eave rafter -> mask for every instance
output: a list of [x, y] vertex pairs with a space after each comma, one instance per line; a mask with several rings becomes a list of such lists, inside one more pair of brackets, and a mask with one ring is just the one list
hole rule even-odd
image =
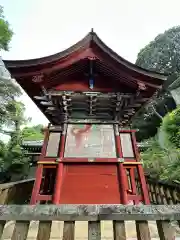
[[[127, 124], [138, 109], [147, 102], [158, 89], [160, 89], [166, 76], [148, 71], [128, 62], [119, 56], [103, 43], [99, 37], [94, 32], [90, 32], [86, 37], [68, 49], [57, 54], [47, 57], [33, 60], [15, 61], [5, 61], [6, 66], [12, 75], [28, 94], [51, 122], [56, 124], [65, 121], [69, 121], [81, 112], [82, 117], [102, 119], [107, 119], [113, 121], [121, 122], [123, 125]], [[111, 85], [113, 81], [117, 87], [110, 95], [103, 93], [93, 94], [93, 90], [89, 89], [88, 95], [83, 89], [80, 94], [75, 90], [70, 93], [66, 91], [62, 92], [57, 91], [53, 92], [50, 90], [58, 85], [82, 77], [89, 79], [91, 74], [89, 68], [91, 62], [94, 70], [93, 77], [94, 78], [101, 74], [100, 80], [104, 75]]]
[[129, 122], [129, 120], [140, 107], [143, 102], [147, 101], [146, 97], [144, 100], [140, 94], [136, 96], [133, 94], [111, 93], [89, 92], [77, 93], [79, 92], [57, 91], [48, 91], [44, 97], [35, 96], [35, 99], [42, 105], [47, 109], [44, 111], [55, 119], [55, 124], [59, 124], [65, 122], [73, 121], [73, 119], [97, 119], [102, 120], [113, 121], [124, 126]]

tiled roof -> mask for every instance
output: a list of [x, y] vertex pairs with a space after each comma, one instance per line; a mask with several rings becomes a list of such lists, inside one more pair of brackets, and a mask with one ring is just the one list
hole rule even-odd
[[42, 147], [43, 143], [44, 140], [33, 140], [31, 141], [23, 141], [22, 143], [22, 147]]

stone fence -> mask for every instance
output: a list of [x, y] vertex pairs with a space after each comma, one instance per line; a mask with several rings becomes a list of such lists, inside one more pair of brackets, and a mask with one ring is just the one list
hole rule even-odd
[[[9, 221], [16, 221], [11, 236], [8, 236], [8, 239], [18, 240], [33, 239], [43, 240], [56, 239], [70, 240], [79, 239], [84, 239], [95, 240], [106, 239], [125, 240], [129, 234], [125, 227], [126, 221], [134, 221], [136, 232], [137, 240], [150, 240], [152, 236], [151, 233], [148, 222], [150, 221], [154, 221], [157, 227], [157, 231], [158, 235], [161, 240], [171, 240], [175, 239], [180, 218], [180, 205], [174, 205], [169, 206], [161, 205], [132, 206], [116, 205], [38, 205], [34, 206], [26, 205], [0, 205], [0, 239], [7, 239], [4, 232], [5, 227]], [[36, 237], [32, 236], [30, 232], [31, 230], [30, 225], [32, 221], [39, 221]], [[52, 221], [61, 222], [61, 229], [53, 229], [52, 225]], [[103, 228], [106, 222], [110, 222], [108, 229]], [[77, 229], [78, 223], [82, 223], [78, 234]], [[52, 237], [56, 230], [57, 238]]]

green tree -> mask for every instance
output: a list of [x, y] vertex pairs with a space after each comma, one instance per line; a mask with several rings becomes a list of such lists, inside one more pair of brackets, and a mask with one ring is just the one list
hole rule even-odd
[[159, 179], [173, 181], [171, 180], [176, 180], [180, 181], [180, 167], [179, 163], [180, 159], [180, 153], [177, 149], [172, 147], [172, 145], [168, 146], [168, 148], [162, 148], [159, 143], [157, 136], [148, 140], [148, 145], [151, 145], [145, 151], [141, 153], [141, 156], [143, 160], [143, 163], [145, 171], [146, 172], [152, 177]]
[[0, 141], [0, 169], [3, 169], [4, 167], [4, 163], [6, 152], [6, 146], [4, 142], [2, 141]]
[[[7, 102], [14, 100], [16, 96], [17, 97], [21, 95], [21, 92], [19, 87], [16, 82], [12, 80], [10, 75], [6, 68], [5, 67], [3, 62], [1, 58], [0, 59], [0, 103], [1, 101], [0, 108], [0, 129], [1, 131], [1, 126], [7, 118], [7, 112], [6, 105], [9, 103]], [[8, 50], [8, 47], [13, 34], [8, 22], [6, 21], [4, 16], [3, 13], [3, 9], [0, 5], [0, 50]]]
[[164, 171], [165, 167], [167, 164], [167, 158], [165, 163], [165, 154], [164, 152], [159, 145], [157, 138], [158, 137], [155, 137], [148, 140], [148, 143], [150, 147], [143, 152], [141, 153], [141, 157], [142, 157], [145, 170], [145, 171], [153, 177], [158, 177], [159, 179]]
[[174, 145], [177, 149], [180, 149], [180, 107], [178, 107], [178, 108], [171, 112], [166, 115], [163, 120], [162, 126], [162, 130], [166, 132], [169, 142], [170, 143]]
[[[177, 26], [170, 29], [159, 35], [139, 52], [137, 57], [136, 64], [141, 67], [150, 70], [169, 75], [168, 76], [168, 80], [164, 83], [163, 89], [159, 93], [153, 100], [144, 110], [138, 117], [142, 119], [141, 123], [135, 118], [133, 123], [133, 127], [140, 129], [138, 137], [141, 138], [141, 124], [143, 127], [143, 137], [147, 138], [154, 135], [161, 124], [163, 118], [168, 112], [172, 110], [176, 107], [175, 103], [170, 94], [168, 90], [168, 86], [178, 78], [180, 74], [180, 40], [179, 42], [180, 34], [180, 26]], [[142, 121], [144, 122], [142, 125]]]
[[10, 139], [6, 147], [4, 158], [4, 169], [11, 169], [11, 171], [17, 171], [24, 172], [28, 167], [29, 163], [29, 159], [25, 157], [21, 148], [22, 137], [21, 136], [21, 126], [27, 123], [28, 121], [24, 114], [25, 110], [25, 107], [23, 103], [14, 100], [14, 101], [9, 102], [6, 107], [6, 109], [8, 113], [6, 121], [5, 121], [3, 126], [8, 128], [8, 130], [3, 130], [4, 134], [10, 135]]
[[179, 41], [180, 35], [180, 26], [178, 26], [170, 29], [159, 35], [139, 52], [138, 55], [136, 62], [137, 65], [149, 70], [155, 71], [161, 73], [169, 75], [173, 74], [177, 76], [175, 77], [176, 79], [180, 72], [180, 45]]
[[43, 127], [43, 125], [39, 124], [40, 125], [36, 125], [31, 127], [26, 127], [22, 129], [21, 135], [23, 140], [29, 140], [27, 141], [36, 140], [43, 140], [44, 136], [42, 131]]
[[7, 51], [9, 47], [9, 44], [13, 35], [13, 32], [8, 22], [5, 18], [3, 14], [3, 8], [4, 7], [0, 6], [0, 50], [2, 49]]
[[[0, 131], [2, 131], [2, 130], [1, 126], [7, 122], [9, 115], [8, 111], [9, 105], [9, 104], [13, 102], [15, 98], [21, 95], [21, 92], [19, 87], [9, 79], [3, 79], [0, 75], [0, 103], [1, 101], [0, 108]], [[1, 68], [0, 71], [1, 72]], [[0, 74], [1, 76], [1, 73]]]
[[[11, 79], [10, 73], [8, 71], [5, 67], [3, 62], [0, 57], [0, 103], [1, 101], [0, 108], [0, 133], [6, 134], [10, 136], [10, 140], [9, 140], [8, 144], [4, 144], [1, 140], [0, 145], [0, 166], [1, 170], [3, 169], [7, 169], [11, 167], [14, 169], [15, 168], [19, 170], [25, 168], [27, 165], [27, 159], [25, 159], [20, 145], [21, 141], [21, 128], [22, 124], [25, 124], [27, 120], [24, 115], [24, 111], [25, 109], [24, 105], [20, 102], [15, 99], [20, 96], [21, 92], [19, 87], [15, 81]], [[9, 44], [11, 40], [13, 33], [8, 22], [6, 20], [3, 14], [3, 9], [0, 5], [0, 50], [5, 50], [6, 52], [9, 48]]]

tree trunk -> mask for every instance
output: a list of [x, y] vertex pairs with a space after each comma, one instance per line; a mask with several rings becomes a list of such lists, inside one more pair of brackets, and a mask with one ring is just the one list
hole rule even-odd
[[152, 104], [152, 108], [155, 114], [161, 121], [162, 123], [163, 118], [156, 110], [154, 106]]

